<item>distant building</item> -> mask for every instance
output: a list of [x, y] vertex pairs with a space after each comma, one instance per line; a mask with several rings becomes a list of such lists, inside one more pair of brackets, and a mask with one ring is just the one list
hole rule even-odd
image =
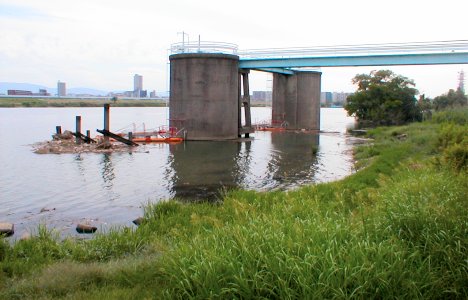
[[135, 74], [134, 77], [134, 91], [133, 89], [134, 95], [132, 96], [137, 97], [141, 97], [141, 96], [143, 89], [143, 76], [139, 75], [140, 74]]
[[57, 86], [57, 95], [58, 97], [62, 97], [67, 95], [66, 90], [66, 83], [64, 82], [58, 81]]
[[154, 90], [150, 92], [150, 98], [157, 98], [156, 91]]
[[36, 96], [50, 96], [50, 92], [49, 94], [46, 89], [39, 89], [39, 92], [38, 93], [34, 93], [31, 95]]
[[254, 101], [264, 101], [271, 102], [272, 98], [272, 91], [253, 91], [251, 100]]
[[30, 91], [24, 90], [7, 90], [7, 94], [10, 95], [26, 95], [30, 96], [34, 94]]
[[46, 96], [51, 94], [49, 94], [49, 92], [48, 94], [46, 89], [39, 89], [39, 93], [37, 94], [42, 95]]
[[123, 92], [123, 95], [126, 97], [134, 97], [134, 91], [127, 91]]
[[333, 93], [331, 92], [321, 92], [321, 97], [320, 102], [323, 104], [330, 105], [333, 101]]
[[333, 92], [333, 96], [332, 99], [333, 103], [338, 104], [345, 104], [349, 95], [352, 95], [352, 93], [338, 92]]
[[321, 104], [328, 107], [333, 106], [343, 106], [345, 105], [347, 101], [347, 97], [353, 94], [354, 93], [336, 92], [321, 92], [321, 95], [320, 100]]

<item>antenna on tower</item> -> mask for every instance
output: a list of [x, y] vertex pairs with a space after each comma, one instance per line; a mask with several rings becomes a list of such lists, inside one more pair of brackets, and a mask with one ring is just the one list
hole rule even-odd
[[459, 74], [458, 79], [459, 83], [458, 81], [458, 90], [462, 92], [463, 94], [465, 93], [464, 82], [464, 71], [462, 70], [457, 74]]

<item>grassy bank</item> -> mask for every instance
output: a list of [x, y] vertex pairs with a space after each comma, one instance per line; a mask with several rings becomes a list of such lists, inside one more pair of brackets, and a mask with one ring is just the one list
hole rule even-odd
[[[166, 100], [162, 99], [120, 99], [116, 101], [101, 99], [92, 99], [70, 98], [24, 98], [18, 97], [12, 98], [4, 97], [0, 97], [0, 108], [34, 107], [100, 107], [105, 103], [111, 103], [113, 107], [162, 107], [166, 106]], [[250, 106], [257, 107], [266, 107], [265, 103], [261, 101], [253, 101]]]
[[374, 141], [357, 149], [356, 154], [361, 170], [341, 181], [304, 187], [294, 191], [260, 193], [248, 191], [231, 191], [217, 204], [181, 204], [174, 201], [148, 206], [145, 211], [146, 222], [136, 229], [121, 229], [88, 241], [67, 240], [59, 242], [52, 233], [40, 227], [37, 237], [10, 245], [6, 241], [0, 242], [0, 298], [11, 299], [38, 298], [60, 298], [79, 299], [206, 298], [229, 299], [235, 298], [294, 299], [353, 298], [466, 299], [468, 295], [468, 182], [467, 177], [468, 141], [468, 110], [435, 115], [432, 122], [399, 127], [379, 128], [368, 132]]
[[111, 103], [113, 107], [160, 107], [166, 105], [165, 101], [161, 99], [130, 100], [121, 99], [114, 102], [114, 101], [102, 99], [90, 99], [68, 98], [14, 98], [0, 97], [0, 107], [8, 108], [19, 107], [101, 107], [105, 103]]

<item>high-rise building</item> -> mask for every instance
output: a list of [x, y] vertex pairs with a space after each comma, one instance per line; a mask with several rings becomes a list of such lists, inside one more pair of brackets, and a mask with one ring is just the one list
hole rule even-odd
[[135, 74], [134, 77], [134, 96], [136, 97], [140, 97], [141, 92], [143, 89], [143, 76], [139, 75], [140, 74]]
[[66, 83], [64, 82], [58, 81], [57, 86], [57, 96], [59, 97], [66, 96]]

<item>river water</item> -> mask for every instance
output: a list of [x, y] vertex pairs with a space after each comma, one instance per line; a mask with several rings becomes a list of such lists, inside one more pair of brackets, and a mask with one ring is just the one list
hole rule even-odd
[[[73, 235], [77, 223], [86, 222], [94, 225], [103, 230], [116, 226], [134, 226], [131, 221], [143, 214], [143, 205], [176, 197], [185, 201], [217, 198], [219, 189], [239, 188], [265, 191], [275, 189], [289, 190], [302, 185], [336, 180], [351, 174], [353, 169], [352, 150], [354, 139], [346, 134], [346, 129], [353, 126], [354, 119], [346, 116], [346, 112], [340, 108], [321, 108], [321, 134], [297, 132], [254, 132], [252, 141], [236, 142], [231, 141], [201, 142], [191, 141], [179, 144], [155, 144], [140, 146], [138, 152], [128, 153], [36, 154], [32, 151], [34, 143], [50, 140], [57, 124], [64, 129], [74, 130], [75, 116], [81, 115], [83, 131], [88, 129], [92, 132], [103, 127], [103, 108], [0, 108], [0, 222], [10, 222], [15, 224], [15, 239], [25, 232], [35, 232], [39, 224], [58, 230], [61, 235]], [[167, 108], [111, 108], [111, 131], [142, 129], [143, 125], [148, 129], [167, 123], [168, 113]], [[252, 108], [252, 121], [259, 123], [271, 119], [271, 108]], [[319, 150], [314, 154], [314, 148]]]

